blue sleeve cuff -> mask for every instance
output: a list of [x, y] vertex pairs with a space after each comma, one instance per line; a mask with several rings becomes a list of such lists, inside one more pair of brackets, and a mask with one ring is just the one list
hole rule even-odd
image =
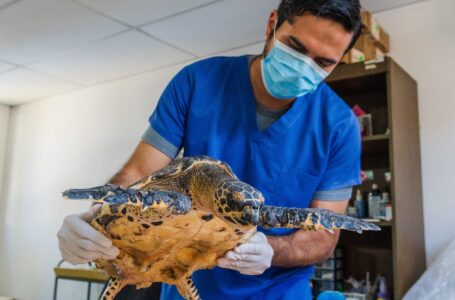
[[172, 159], [176, 157], [178, 155], [179, 149], [165, 139], [159, 134], [150, 126], [149, 126], [143, 135], [141, 139], [145, 142], [153, 146], [163, 153], [170, 157]]
[[319, 191], [315, 192], [313, 199], [320, 201], [344, 201], [350, 199], [352, 195], [352, 190], [353, 190], [352, 186], [347, 188], [337, 189], [333, 190]]

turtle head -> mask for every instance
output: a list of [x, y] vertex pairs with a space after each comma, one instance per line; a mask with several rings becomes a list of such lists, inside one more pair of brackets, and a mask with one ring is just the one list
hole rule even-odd
[[215, 210], [219, 217], [236, 224], [240, 226], [257, 225], [259, 221], [259, 211], [263, 201], [263, 196], [258, 190], [247, 184], [236, 179], [228, 179], [222, 183], [220, 187], [217, 190], [215, 200]]

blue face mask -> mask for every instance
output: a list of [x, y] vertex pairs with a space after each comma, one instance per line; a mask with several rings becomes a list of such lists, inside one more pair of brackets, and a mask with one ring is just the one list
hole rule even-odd
[[262, 77], [265, 87], [269, 94], [276, 98], [284, 100], [296, 98], [315, 91], [319, 85], [329, 74], [329, 73], [315, 63], [313, 59], [291, 48], [274, 38], [274, 46], [267, 56], [261, 62], [261, 67]]

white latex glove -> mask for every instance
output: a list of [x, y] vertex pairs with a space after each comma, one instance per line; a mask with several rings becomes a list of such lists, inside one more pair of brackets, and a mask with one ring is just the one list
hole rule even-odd
[[108, 260], [113, 259], [119, 254], [119, 250], [117, 247], [113, 246], [111, 241], [101, 233], [95, 229], [89, 224], [96, 212], [100, 209], [101, 205], [95, 205], [90, 208], [90, 210], [81, 214], [76, 214], [65, 217], [62, 225], [57, 234], [61, 255], [64, 260], [73, 264], [80, 264], [102, 258]]
[[267, 237], [261, 232], [256, 232], [254, 236], [246, 243], [239, 246], [232, 251], [227, 252], [225, 256], [217, 261], [219, 267], [240, 271], [239, 272], [246, 275], [260, 275], [271, 266], [271, 264], [274, 253], [273, 249], [267, 240]]

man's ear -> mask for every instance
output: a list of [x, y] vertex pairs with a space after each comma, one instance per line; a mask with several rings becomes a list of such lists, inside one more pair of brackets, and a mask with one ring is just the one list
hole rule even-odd
[[278, 12], [277, 10], [273, 10], [270, 15], [267, 23], [265, 35], [266, 42], [273, 32], [275, 25], [278, 21]]

